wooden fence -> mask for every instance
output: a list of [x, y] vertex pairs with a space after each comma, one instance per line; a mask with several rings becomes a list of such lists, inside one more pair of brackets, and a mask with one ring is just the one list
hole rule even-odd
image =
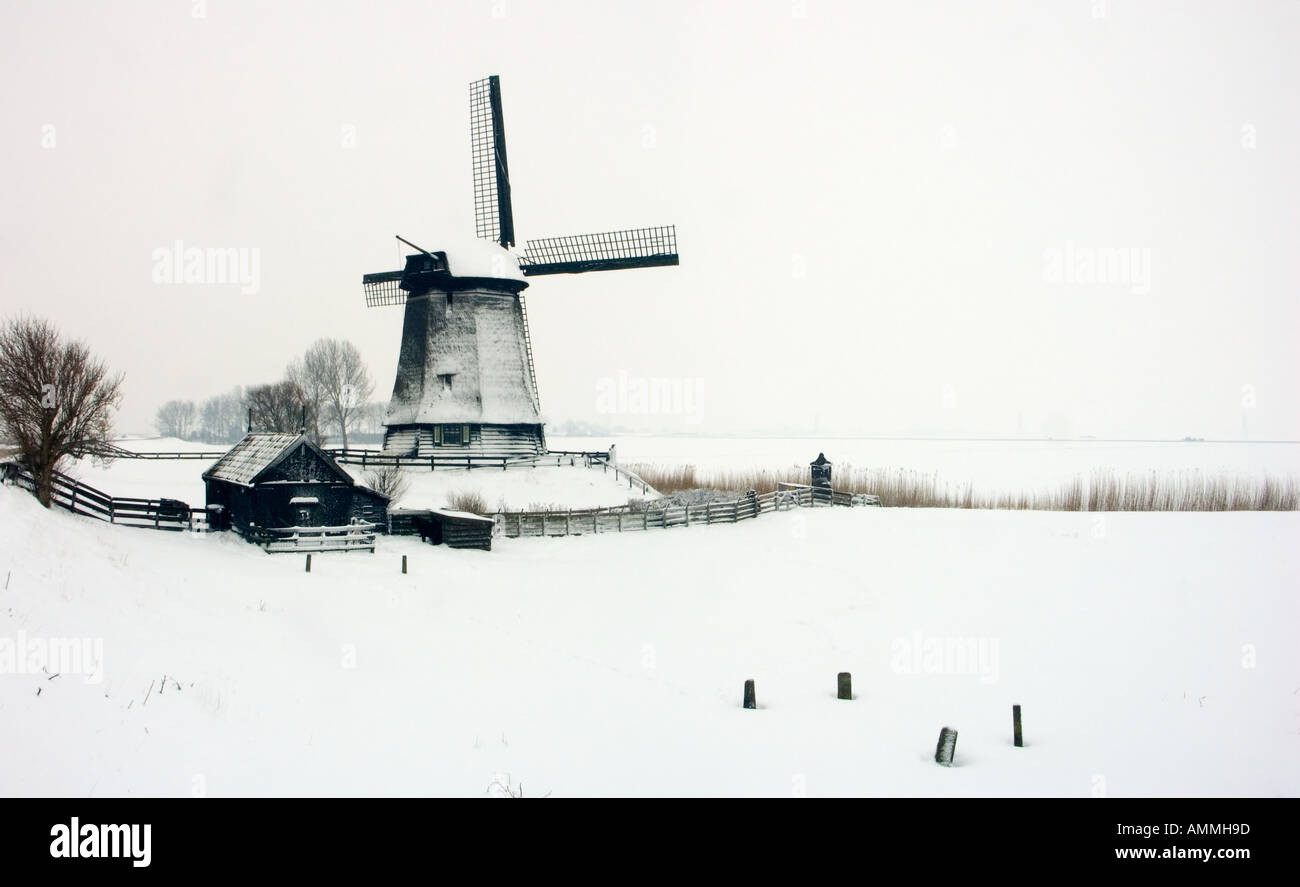
[[267, 528], [261, 529], [249, 538], [270, 552], [375, 551], [376, 524], [359, 522], [342, 526]]
[[608, 454], [603, 452], [551, 451], [543, 454], [519, 455], [452, 454], [448, 452], [430, 455], [405, 456], [364, 449], [325, 448], [324, 451], [341, 464], [351, 464], [366, 467], [408, 467], [450, 470], [494, 469], [505, 470], [514, 467], [534, 467], [554, 464], [558, 466], [568, 460], [570, 464], [576, 464], [580, 460], [584, 460], [584, 464], [592, 464], [596, 461], [607, 459]]
[[628, 507], [544, 512], [500, 512], [495, 517], [499, 532], [506, 537], [559, 536], [639, 531], [737, 522], [758, 517], [765, 513], [803, 507], [880, 505], [877, 497], [807, 486], [783, 484], [784, 489], [739, 498], [729, 502], [712, 502], [694, 505], [668, 506], [651, 505], [643, 510], [634, 510]]
[[[183, 501], [163, 498], [151, 499], [112, 496], [60, 472], [56, 472], [53, 480], [51, 503], [74, 513], [115, 524], [173, 531], [205, 531], [207, 527], [206, 510], [192, 508]], [[3, 466], [5, 480], [33, 493], [37, 490], [36, 480], [28, 470], [17, 462], [6, 462]]]

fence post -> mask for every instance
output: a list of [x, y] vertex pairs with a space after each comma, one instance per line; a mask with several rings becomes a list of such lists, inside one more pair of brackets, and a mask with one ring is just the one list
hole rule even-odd
[[310, 573], [311, 571], [311, 564], [312, 556], [310, 553], [306, 555], [305, 572]]
[[756, 709], [756, 699], [755, 682], [752, 678], [744, 682], [743, 708], [748, 709]]
[[1015, 703], [1012, 707], [1013, 711], [1013, 743], [1015, 747], [1023, 747], [1023, 743], [1021, 713], [1021, 705]]
[[566, 536], [571, 534], [571, 519], [572, 509], [570, 508], [566, 511], [565, 532]]
[[649, 511], [648, 506], [643, 512], [643, 530], [648, 530], [648, 515]]
[[711, 524], [711, 502], [706, 502], [706, 525]]
[[943, 727], [940, 733], [935, 754], [935, 762], [945, 766], [951, 766], [954, 758], [957, 739], [957, 731], [949, 727]]
[[402, 564], [401, 571], [403, 574], [407, 574], [407, 555], [404, 554], [402, 557]]
[[840, 672], [837, 677], [837, 698], [841, 700], [852, 700], [851, 679], [851, 674], [847, 672]]

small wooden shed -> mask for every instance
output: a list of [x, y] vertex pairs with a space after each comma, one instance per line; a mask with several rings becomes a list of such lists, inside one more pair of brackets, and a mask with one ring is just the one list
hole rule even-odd
[[471, 548], [490, 551], [495, 524], [492, 518], [469, 513], [442, 509], [398, 509], [390, 513], [391, 531], [393, 535], [420, 535], [422, 540], [436, 545], [444, 544], [452, 548]]
[[212, 529], [233, 529], [251, 540], [264, 542], [269, 531], [287, 528], [342, 527], [358, 521], [376, 524], [376, 531], [386, 531], [388, 497], [360, 485], [327, 454], [303, 434], [261, 432], [248, 434], [203, 474]]

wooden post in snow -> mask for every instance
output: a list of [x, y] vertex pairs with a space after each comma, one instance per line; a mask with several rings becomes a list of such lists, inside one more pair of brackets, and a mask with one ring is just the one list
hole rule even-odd
[[840, 672], [837, 677], [837, 698], [841, 700], [852, 700], [851, 679], [851, 674], [847, 672]]
[[954, 758], [958, 732], [951, 727], [942, 727], [940, 733], [935, 754], [935, 762], [945, 766], [951, 766]]
[[311, 571], [311, 564], [312, 556], [309, 552], [306, 556], [305, 572], [310, 573]]
[[1017, 704], [1012, 705], [1013, 723], [1013, 743], [1015, 747], [1023, 747], [1022, 723], [1021, 718], [1021, 706]]
[[748, 709], [757, 709], [756, 703], [755, 682], [752, 678], [744, 682], [743, 708]]
[[407, 555], [403, 554], [402, 557], [401, 566], [401, 570], [402, 574], [407, 574], [408, 570], [407, 565]]

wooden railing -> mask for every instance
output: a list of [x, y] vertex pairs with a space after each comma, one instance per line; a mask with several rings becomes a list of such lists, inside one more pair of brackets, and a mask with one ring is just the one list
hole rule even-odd
[[[365, 466], [426, 467], [433, 470], [494, 468], [503, 470], [513, 467], [533, 467], [552, 464], [561, 465], [565, 459], [574, 460], [581, 458], [591, 463], [598, 461], [607, 462], [609, 454], [605, 451], [551, 451], [541, 454], [516, 455], [508, 454], [456, 453], [453, 447], [447, 447], [444, 452], [428, 455], [398, 455], [371, 449], [349, 448], [321, 448], [339, 463]], [[94, 454], [108, 458], [156, 460], [201, 460], [214, 461], [224, 456], [226, 452], [134, 452], [109, 444], [100, 446]]]
[[[60, 472], [55, 472], [51, 488], [51, 503], [74, 513], [111, 523], [133, 526], [176, 531], [206, 529], [206, 509], [196, 509], [179, 500], [161, 498], [151, 499], [112, 496]], [[37, 490], [37, 480], [25, 467], [16, 462], [6, 462], [3, 467], [6, 480], [35, 494]]]
[[309, 527], [264, 528], [249, 534], [249, 538], [261, 545], [269, 552], [302, 552], [375, 550], [376, 524], [360, 522], [341, 526]]
[[406, 456], [392, 454], [374, 450], [356, 449], [326, 448], [325, 451], [341, 464], [359, 465], [363, 467], [408, 467], [449, 470], [495, 469], [504, 470], [515, 467], [533, 467], [549, 465], [561, 465], [566, 459], [572, 461], [581, 456], [590, 462], [608, 457], [606, 452], [592, 453], [551, 451], [543, 454], [515, 455], [453, 454], [452, 448], [448, 448], [447, 452], [430, 455]]
[[536, 512], [500, 512], [495, 517], [499, 532], [507, 537], [581, 535], [732, 523], [754, 518], [769, 512], [824, 505], [849, 507], [880, 504], [877, 497], [800, 485], [782, 485], [788, 488], [742, 497], [728, 502], [711, 502], [692, 505], [662, 506], [654, 502], [643, 508], [623, 507], [600, 509]]

